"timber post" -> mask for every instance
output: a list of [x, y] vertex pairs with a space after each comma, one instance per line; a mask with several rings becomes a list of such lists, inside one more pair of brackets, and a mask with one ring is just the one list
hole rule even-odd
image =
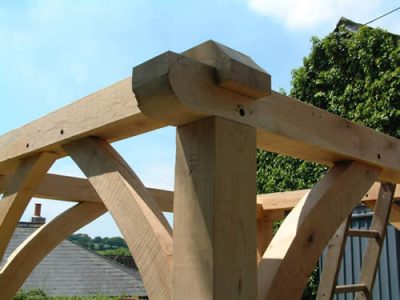
[[[187, 66], [198, 68], [200, 76], [191, 78], [191, 85], [204, 84], [217, 87], [226, 93], [239, 95], [250, 102], [271, 94], [271, 77], [253, 62], [249, 57], [217, 43], [209, 41], [180, 54], [168, 52], [135, 68], [133, 72], [133, 89], [142, 110], [145, 114], [169, 125], [177, 125], [174, 207], [174, 245], [173, 300], [196, 299], [256, 299], [256, 267], [257, 263], [256, 238], [256, 128], [217, 116], [207, 115], [191, 106], [190, 99], [185, 95], [187, 86], [182, 79], [188, 77]], [[233, 102], [228, 104], [238, 117], [244, 117], [247, 112], [241, 105]], [[208, 94], [200, 95], [196, 100], [199, 105]], [[218, 99], [214, 105], [219, 106]]]

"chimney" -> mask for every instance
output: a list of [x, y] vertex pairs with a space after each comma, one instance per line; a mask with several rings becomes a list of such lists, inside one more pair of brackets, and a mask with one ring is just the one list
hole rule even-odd
[[34, 215], [31, 220], [31, 223], [38, 224], [44, 224], [46, 223], [46, 219], [45, 218], [41, 216], [41, 204], [39, 203], [37, 203], [35, 204]]

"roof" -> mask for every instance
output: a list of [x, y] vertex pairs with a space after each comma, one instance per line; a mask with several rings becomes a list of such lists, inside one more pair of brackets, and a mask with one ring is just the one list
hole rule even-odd
[[[341, 17], [335, 27], [334, 32], [338, 31], [339, 27], [342, 25], [346, 27], [349, 30], [354, 32], [358, 30], [361, 27], [366, 25], [360, 24], [362, 23], [357, 23], [351, 20], [344, 17]], [[400, 35], [395, 34], [390, 32], [387, 32], [390, 34], [396, 38], [396, 39], [400, 39]]]
[[[139, 272], [128, 268], [105, 258], [98, 254], [68, 240], [65, 240], [57, 247], [45, 257], [28, 278], [22, 288], [26, 290], [30, 289], [39, 288], [45, 292], [48, 296], [65, 295], [71, 296], [92, 295], [108, 295], [112, 296], [129, 295], [145, 296], [146, 292], [142, 281]], [[18, 226], [9, 245], [5, 255], [5, 261], [11, 252], [39, 227], [36, 225], [30, 225], [25, 223]], [[4, 260], [0, 265], [5, 264]]]

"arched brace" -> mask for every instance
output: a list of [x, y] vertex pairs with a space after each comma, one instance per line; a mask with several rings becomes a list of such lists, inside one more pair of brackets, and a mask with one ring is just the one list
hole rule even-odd
[[19, 164], [13, 175], [8, 182], [0, 202], [0, 260], [2, 259], [11, 238], [20, 219], [28, 204], [45, 175], [54, 162], [59, 157], [55, 154], [46, 152], [45, 153], [41, 153], [22, 159]]
[[0, 271], [0, 283], [1, 299], [7, 300], [12, 299], [22, 285], [33, 270], [41, 261], [44, 257], [69, 236], [73, 233], [94, 220], [104, 214], [107, 210], [103, 204], [97, 203], [82, 202], [65, 211], [54, 219], [37, 230], [30, 236], [11, 254], [6, 263]]
[[258, 267], [258, 299], [262, 300], [269, 299], [291, 300], [300, 299], [308, 277], [315, 265], [324, 248], [336, 230], [349, 214], [353, 208], [364, 195], [380, 174], [380, 170], [358, 162], [346, 162], [336, 164], [314, 187], [309, 193], [305, 195], [286, 218], [267, 249]]
[[125, 239], [132, 253], [139, 268], [150, 299], [158, 300], [166, 300], [171, 299], [172, 271], [172, 229], [149, 192], [134, 172], [117, 152], [105, 141], [93, 138], [87, 138], [62, 146], [85, 174], [111, 214]]

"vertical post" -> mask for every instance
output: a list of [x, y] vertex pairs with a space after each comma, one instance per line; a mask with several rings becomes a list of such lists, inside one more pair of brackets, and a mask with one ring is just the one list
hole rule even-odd
[[256, 155], [256, 129], [220, 118], [212, 117], [177, 128], [177, 144], [174, 204], [174, 257], [173, 300], [199, 299], [210, 300], [256, 299]]
[[264, 253], [267, 248], [273, 237], [273, 221], [270, 217], [269, 214], [267, 214], [263, 211], [262, 206], [258, 204], [257, 207], [257, 259], [257, 263], [261, 260]]

